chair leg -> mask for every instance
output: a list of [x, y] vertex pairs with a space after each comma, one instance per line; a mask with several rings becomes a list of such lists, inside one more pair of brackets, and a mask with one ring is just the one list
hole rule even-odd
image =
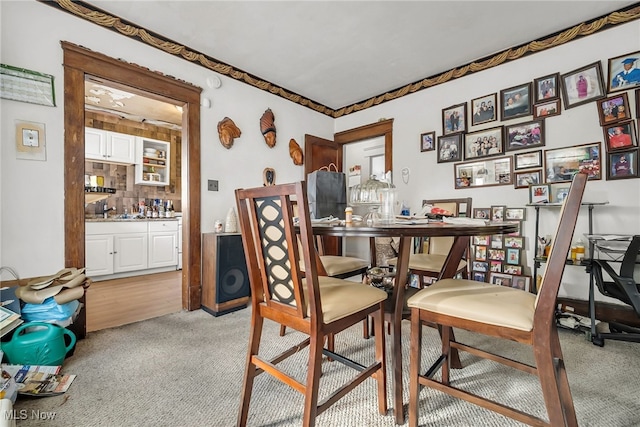
[[364, 320], [363, 321], [363, 338], [365, 339], [369, 339], [370, 337], [369, 321], [369, 317], [368, 317]]
[[450, 379], [451, 359], [452, 355], [451, 352], [452, 348], [451, 347], [452, 336], [453, 332], [451, 327], [443, 326], [438, 326], [441, 330], [442, 342], [442, 354], [446, 356], [442, 366], [441, 382], [446, 385], [450, 385]]
[[420, 321], [417, 309], [411, 316], [410, 356], [409, 403], [409, 427], [418, 427], [418, 405], [420, 388], [419, 384], [420, 368], [422, 341], [422, 322]]
[[317, 415], [317, 410], [319, 382], [321, 374], [322, 352], [325, 338], [322, 334], [318, 333], [315, 339], [311, 339], [309, 351], [308, 372], [307, 374], [306, 389], [304, 396], [304, 412], [302, 425], [306, 427], [314, 427]]
[[376, 328], [375, 339], [375, 345], [376, 361], [381, 362], [381, 369], [376, 375], [377, 385], [379, 413], [382, 415], [386, 415], [387, 411], [386, 370], [386, 359], [385, 338], [383, 330], [384, 320], [384, 303], [381, 303], [380, 311], [379, 311], [374, 315]]
[[559, 341], [557, 330], [553, 329], [549, 341], [551, 345], [549, 348], [534, 345], [534, 354], [540, 382], [550, 424], [556, 426], [569, 426], [573, 427], [578, 425], [569, 386]]
[[260, 316], [254, 313], [252, 316], [252, 321], [251, 334], [249, 340], [249, 346], [246, 364], [245, 374], [241, 396], [241, 403], [237, 421], [237, 427], [245, 427], [247, 423], [249, 407], [252, 391], [253, 382], [256, 375], [257, 368], [252, 361], [252, 357], [258, 354], [259, 350], [262, 331], [264, 319]]
[[281, 337], [285, 335], [286, 331], [286, 326], [284, 325], [280, 325], [280, 329], [279, 336], [281, 336]]

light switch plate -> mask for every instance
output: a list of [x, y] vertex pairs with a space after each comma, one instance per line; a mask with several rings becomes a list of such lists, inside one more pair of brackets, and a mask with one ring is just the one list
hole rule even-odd
[[208, 180], [208, 191], [218, 191], [218, 180]]

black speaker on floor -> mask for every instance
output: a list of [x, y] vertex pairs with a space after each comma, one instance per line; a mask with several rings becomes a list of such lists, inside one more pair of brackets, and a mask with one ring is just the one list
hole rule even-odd
[[201, 303], [202, 309], [215, 316], [226, 314], [246, 307], [249, 301], [250, 289], [241, 235], [237, 233], [203, 233], [203, 269]]

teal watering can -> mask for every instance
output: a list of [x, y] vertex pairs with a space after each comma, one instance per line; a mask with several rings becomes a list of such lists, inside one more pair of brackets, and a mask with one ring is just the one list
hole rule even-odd
[[[11, 340], [1, 344], [2, 350], [7, 357], [10, 364], [27, 365], [38, 365], [55, 366], [62, 365], [67, 354], [74, 346], [76, 342], [76, 335], [71, 331], [58, 325], [44, 322], [30, 322], [22, 325], [15, 330]], [[65, 345], [65, 336], [69, 337], [70, 343]]]

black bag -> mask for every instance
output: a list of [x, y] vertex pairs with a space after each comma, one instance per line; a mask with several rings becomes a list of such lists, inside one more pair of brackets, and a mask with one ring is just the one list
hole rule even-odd
[[[345, 219], [345, 209], [347, 205], [346, 194], [346, 178], [344, 173], [338, 172], [335, 164], [331, 163], [329, 166], [323, 167], [316, 171], [312, 172], [307, 175], [307, 193], [311, 218], [316, 219], [324, 218], [330, 216], [342, 219]], [[330, 171], [332, 167], [336, 171]]]

